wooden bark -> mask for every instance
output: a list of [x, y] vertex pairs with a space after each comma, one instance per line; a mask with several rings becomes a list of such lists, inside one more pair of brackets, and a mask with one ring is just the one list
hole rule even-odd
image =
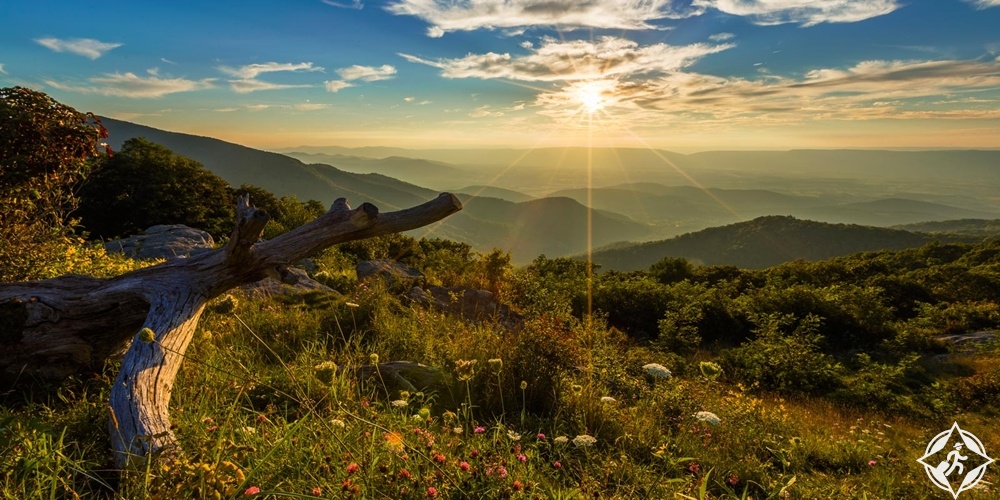
[[[188, 258], [179, 258], [110, 279], [101, 279], [72, 275], [36, 282], [0, 284], [0, 377], [7, 385], [31, 379], [56, 379], [101, 368], [106, 359], [129, 346], [111, 392], [109, 428], [117, 466], [124, 467], [132, 457], [149, 457], [152, 453], [169, 451], [177, 444], [169, 423], [168, 405], [175, 378], [206, 302], [234, 287], [278, 273], [284, 267], [334, 244], [419, 228], [439, 220], [461, 209], [461, 202], [452, 194], [442, 194], [436, 199], [409, 209], [383, 214], [369, 203], [352, 210], [343, 198], [337, 200], [325, 215], [269, 241], [258, 241], [269, 218], [265, 212], [253, 208], [245, 196], [237, 201], [237, 225], [228, 243], [222, 248]], [[141, 341], [139, 332], [148, 327], [155, 337], [152, 342]]]

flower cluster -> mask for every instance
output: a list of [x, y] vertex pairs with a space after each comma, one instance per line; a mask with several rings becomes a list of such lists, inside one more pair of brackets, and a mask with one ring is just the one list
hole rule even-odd
[[655, 363], [649, 363], [642, 367], [646, 374], [654, 378], [659, 379], [669, 379], [673, 377], [671, 371], [662, 365]]

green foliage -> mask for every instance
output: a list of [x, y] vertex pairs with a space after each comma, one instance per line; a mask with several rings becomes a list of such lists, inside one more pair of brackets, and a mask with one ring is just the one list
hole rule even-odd
[[789, 314], [783, 315], [773, 313], [754, 317], [753, 321], [757, 326], [755, 339], [742, 346], [724, 352], [721, 360], [725, 371], [730, 376], [749, 384], [757, 384], [763, 388], [793, 395], [821, 394], [831, 391], [840, 384], [840, 377], [843, 367], [830, 356], [821, 352], [820, 347], [823, 338], [818, 332], [822, 320], [809, 314], [801, 319]]
[[106, 239], [131, 235], [157, 224], [183, 224], [207, 231], [216, 238], [225, 238], [231, 231], [234, 218], [234, 207], [232, 190], [224, 180], [203, 168], [198, 162], [175, 154], [166, 148], [141, 138], [127, 140], [118, 153], [97, 162], [94, 173], [89, 177], [80, 190], [81, 204], [78, 212], [84, 227], [92, 236]]
[[57, 261], [60, 250], [69, 243], [67, 238], [74, 222], [68, 218], [79, 202], [75, 191], [91, 170], [91, 160], [100, 154], [99, 147], [108, 133], [92, 113], [83, 113], [57, 102], [43, 93], [20, 87], [0, 88], [0, 282], [24, 280], [35, 273], [35, 268], [53, 265]]

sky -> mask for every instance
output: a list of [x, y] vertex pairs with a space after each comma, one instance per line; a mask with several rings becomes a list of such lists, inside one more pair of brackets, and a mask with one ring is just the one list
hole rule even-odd
[[77, 109], [168, 130], [204, 135], [263, 149], [292, 148], [299, 146], [392, 146], [414, 148], [589, 146], [653, 147], [677, 151], [820, 148], [1000, 148], [1000, 0], [314, 0], [172, 1], [168, 2], [11, 0], [0, 2], [0, 86], [23, 86], [40, 90]]

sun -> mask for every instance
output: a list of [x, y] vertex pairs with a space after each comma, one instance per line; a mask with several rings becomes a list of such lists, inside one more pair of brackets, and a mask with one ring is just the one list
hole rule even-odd
[[574, 101], [578, 103], [582, 111], [588, 114], [593, 114], [604, 109], [613, 104], [614, 100], [612, 96], [612, 92], [616, 86], [616, 82], [605, 80], [596, 80], [573, 84], [571, 91], [571, 95]]

